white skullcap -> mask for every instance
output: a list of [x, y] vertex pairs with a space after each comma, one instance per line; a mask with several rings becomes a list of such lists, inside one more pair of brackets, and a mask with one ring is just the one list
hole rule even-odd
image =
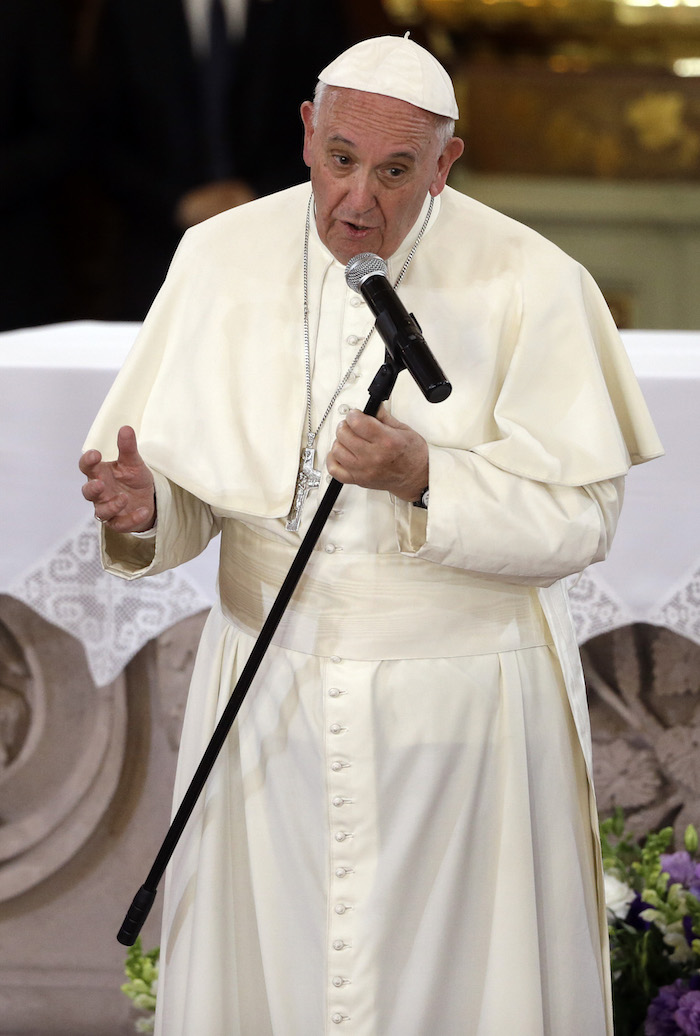
[[383, 36], [362, 41], [345, 51], [320, 73], [319, 80], [329, 86], [349, 88], [394, 97], [427, 111], [454, 119], [459, 115], [452, 81], [443, 66], [426, 50], [408, 38], [408, 33], [403, 37]]

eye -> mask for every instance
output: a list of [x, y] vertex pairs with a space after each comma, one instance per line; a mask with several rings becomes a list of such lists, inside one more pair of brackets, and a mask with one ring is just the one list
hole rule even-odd
[[406, 179], [407, 173], [407, 169], [402, 166], [392, 166], [383, 167], [380, 176], [388, 184], [392, 186], [398, 186]]

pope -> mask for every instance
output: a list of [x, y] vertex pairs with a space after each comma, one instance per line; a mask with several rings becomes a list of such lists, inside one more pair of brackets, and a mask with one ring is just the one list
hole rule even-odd
[[[607, 556], [615, 529], [628, 468], [663, 452], [610, 315], [590, 274], [538, 234], [447, 186], [447, 176], [464, 147], [453, 131], [457, 108], [450, 78], [433, 56], [407, 38], [379, 37], [353, 46], [321, 72], [315, 97], [300, 108], [310, 182], [223, 213], [187, 232], [135, 345], [86, 439], [83, 492], [101, 523], [103, 565], [123, 579], [139, 578], [181, 564], [220, 536], [218, 599], [202, 635], [184, 721], [175, 791], [179, 803], [318, 504], [325, 479], [344, 486], [178, 847], [166, 879], [156, 1031], [163, 1036], [296, 1036], [340, 1032], [362, 1036], [611, 1036], [610, 980], [585, 689], [567, 598], [566, 577]], [[385, 355], [368, 306], [345, 282], [345, 264], [364, 251], [380, 255], [407, 310], [415, 314], [454, 391], [435, 406], [403, 375], [376, 419], [362, 413], [366, 388]], [[316, 476], [296, 522], [290, 522], [301, 459]]]

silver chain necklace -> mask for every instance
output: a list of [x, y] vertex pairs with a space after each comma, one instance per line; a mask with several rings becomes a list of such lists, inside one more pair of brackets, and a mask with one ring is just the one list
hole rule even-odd
[[[307, 444], [302, 450], [300, 465], [296, 483], [294, 501], [286, 522], [286, 531], [298, 531], [300, 525], [302, 509], [310, 490], [319, 487], [322, 473], [314, 467], [315, 459], [315, 441], [322, 426], [329, 415], [338, 396], [347, 383], [366, 347], [376, 327], [376, 323], [371, 327], [337, 386], [315, 430], [312, 427], [311, 406], [312, 402], [309, 315], [309, 295], [308, 276], [311, 209], [313, 198], [312, 193], [307, 204], [303, 260], [303, 313], [306, 390]], [[434, 198], [431, 197], [427, 213], [413, 245], [394, 284], [395, 289], [400, 284], [411, 262], [428, 225], [433, 210]]]

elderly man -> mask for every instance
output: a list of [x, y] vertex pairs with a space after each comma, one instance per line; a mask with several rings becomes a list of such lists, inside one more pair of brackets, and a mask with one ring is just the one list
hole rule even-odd
[[[308, 183], [223, 214], [188, 232], [130, 357], [87, 440], [84, 493], [102, 524], [105, 565], [126, 579], [162, 570], [196, 555], [215, 534], [221, 533], [220, 598], [203, 633], [184, 724], [175, 796], [180, 799], [315, 510], [321, 489], [312, 489], [300, 514], [292, 515], [301, 448], [313, 449], [315, 469], [346, 483], [177, 851], [166, 885], [157, 1031], [165, 1036], [305, 1036], [342, 1031], [360, 1036], [600, 1036], [611, 1031], [604, 912], [596, 844], [585, 692], [562, 578], [605, 556], [614, 532], [627, 468], [661, 450], [602, 296], [585, 271], [538, 235], [444, 186], [463, 144], [453, 136], [454, 92], [443, 67], [410, 40], [386, 37], [353, 46], [322, 72], [315, 102], [302, 105]], [[454, 386], [448, 400], [431, 406], [405, 374], [376, 418], [363, 414], [364, 390], [385, 354], [364, 300], [345, 286], [344, 265], [361, 251], [380, 255]]]

